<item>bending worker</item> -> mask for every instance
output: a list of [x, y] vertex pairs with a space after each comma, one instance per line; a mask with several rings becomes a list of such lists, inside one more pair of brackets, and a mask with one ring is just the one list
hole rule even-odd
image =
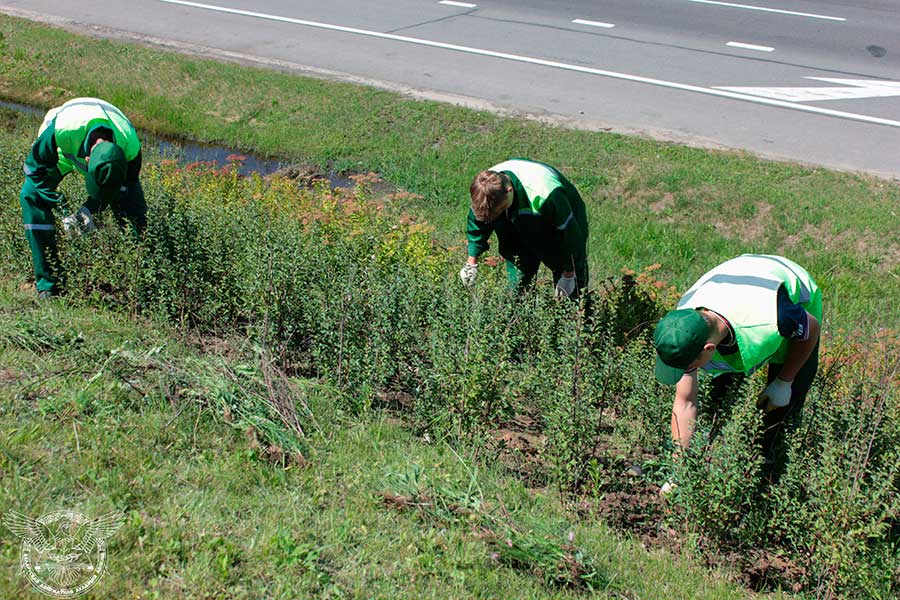
[[477, 277], [478, 257], [488, 249], [491, 233], [496, 232], [501, 256], [506, 260], [507, 273], [511, 287], [521, 289], [531, 285], [542, 262], [552, 271], [558, 295], [576, 299], [588, 283], [587, 247], [588, 227], [585, 205], [575, 187], [557, 170], [539, 162], [522, 159], [510, 159], [476, 175], [470, 187], [471, 205], [467, 219], [468, 259], [459, 276], [466, 285], [473, 285]]
[[63, 228], [76, 234], [94, 230], [93, 216], [104, 208], [111, 207], [120, 223], [126, 215], [138, 233], [146, 226], [146, 205], [139, 179], [141, 164], [141, 144], [133, 125], [120, 110], [105, 101], [94, 98], [77, 98], [47, 112], [24, 165], [25, 179], [20, 196], [26, 237], [31, 250], [36, 288], [41, 299], [60, 292], [60, 280], [54, 270], [56, 259], [56, 231], [53, 208], [68, 210], [63, 195], [56, 191], [61, 181], [69, 172], [77, 171], [84, 175], [87, 198], [82, 206], [62, 219]]
[[675, 398], [672, 411], [671, 432], [674, 443], [687, 450], [694, 431], [697, 412], [698, 369], [702, 369], [721, 379], [714, 381], [713, 394], [729, 387], [721, 384], [738, 381], [768, 363], [768, 384], [758, 399], [757, 405], [765, 411], [765, 452], [771, 453], [776, 434], [781, 430], [788, 415], [798, 415], [817, 370], [822, 298], [819, 288], [807, 271], [792, 261], [779, 256], [745, 254], [721, 264], [701, 277], [680, 300], [677, 307], [660, 320], [653, 335], [657, 353], [656, 376], [661, 383], [675, 386]]

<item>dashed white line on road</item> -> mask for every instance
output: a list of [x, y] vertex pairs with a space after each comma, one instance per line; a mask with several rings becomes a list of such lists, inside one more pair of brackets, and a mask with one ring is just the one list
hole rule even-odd
[[733, 41], [729, 41], [726, 45], [732, 47], [752, 50], [756, 51], [769, 52], [773, 52], [775, 48], [771, 47], [751, 44]]
[[573, 19], [572, 23], [585, 25], [604, 28], [612, 28], [616, 26], [610, 23], [600, 22], [590, 20], [580, 19]]
[[445, 5], [458, 7], [469, 8], [474, 8], [478, 5], [469, 3], [453, 1], [454, 0], [442, 0], [438, 3]]
[[542, 66], [684, 91], [778, 107], [804, 112], [845, 119], [900, 128], [900, 121], [867, 115], [829, 109], [773, 99], [765, 98], [723, 90], [669, 81], [555, 61], [430, 40], [318, 22], [183, 0], [158, 0], [161, 2], [230, 14], [269, 20], [393, 41], [401, 42]]
[[788, 15], [837, 21], [846, 21], [847, 19], [843, 17], [837, 17], [819, 14], [807, 13], [757, 6], [732, 3], [713, 0], [686, 0], [691, 2], [752, 10], [762, 11]]

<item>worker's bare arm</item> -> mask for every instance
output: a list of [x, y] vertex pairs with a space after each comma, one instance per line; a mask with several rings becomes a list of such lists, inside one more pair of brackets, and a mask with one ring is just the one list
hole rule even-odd
[[694, 431], [697, 412], [697, 406], [698, 380], [697, 371], [694, 370], [683, 375], [676, 385], [675, 399], [673, 403], [671, 427], [672, 440], [683, 449], [688, 449]]

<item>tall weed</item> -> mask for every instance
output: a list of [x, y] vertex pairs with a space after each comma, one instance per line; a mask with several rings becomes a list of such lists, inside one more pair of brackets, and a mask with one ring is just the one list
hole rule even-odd
[[[672, 298], [672, 290], [653, 277], [653, 269], [596, 284], [591, 307], [552, 299], [549, 280], [539, 279], [537, 289], [517, 295], [506, 290], [502, 270], [485, 265], [474, 290], [463, 289], [454, 275], [459, 258], [433, 244], [428, 226], [402, 217], [392, 206], [366, 192], [303, 186], [284, 178], [240, 177], [228, 166], [148, 164], [143, 179], [150, 210], [147, 231], [139, 238], [104, 214], [97, 235], [59, 240], [69, 299], [137, 313], [204, 333], [239, 333], [251, 338], [278, 374], [314, 376], [339, 389], [346, 411], [360, 416], [392, 394], [401, 393], [412, 405], [409, 415], [417, 428], [433, 435], [483, 440], [490, 429], [508, 426], [528, 414], [546, 440], [535, 452], [535, 465], [570, 499], [587, 492], [601, 496], [621, 480], [622, 460], [642, 461], [649, 455], [680, 479], [671, 519], [704, 552], [775, 557], [792, 569], [769, 570], [755, 582], [761, 587], [791, 586], [825, 597], [895, 597], [900, 589], [900, 525], [900, 408], [894, 343], [875, 355], [859, 347], [847, 351], [844, 362], [825, 361], [804, 411], [801, 427], [786, 438], [787, 466], [777, 479], [767, 478], [759, 449], [760, 419], [753, 406], [754, 379], [735, 404], [716, 415], [701, 414], [699, 432], [716, 432], [680, 463], [669, 466], [668, 425], [672, 391], [655, 383], [649, 331]], [[311, 414], [294, 415], [270, 399], [301, 395], [273, 392], [272, 369], [219, 372], [208, 396], [231, 408], [235, 420], [289, 453], [303, 448], [288, 442], [293, 422], [303, 431], [314, 421]], [[27, 250], [20, 230], [17, 181], [0, 178], [0, 247], [6, 276], [28, 272]]]

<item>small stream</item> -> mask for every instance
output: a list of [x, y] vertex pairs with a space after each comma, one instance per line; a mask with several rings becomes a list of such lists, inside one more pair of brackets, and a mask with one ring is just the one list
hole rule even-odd
[[[143, 132], [138, 132], [146, 155], [155, 156], [176, 161], [182, 164], [188, 164], [198, 162], [207, 162], [219, 165], [236, 164], [239, 175], [248, 176], [254, 174], [265, 176], [297, 164], [239, 151], [215, 144], [206, 144], [171, 138], [164, 138]], [[0, 100], [0, 108], [9, 110], [42, 118], [47, 111], [23, 104]], [[328, 180], [332, 188], [352, 188], [355, 184], [348, 176], [333, 172], [322, 173], [321, 177]], [[235, 155], [242, 158], [238, 161], [234, 160]]]

